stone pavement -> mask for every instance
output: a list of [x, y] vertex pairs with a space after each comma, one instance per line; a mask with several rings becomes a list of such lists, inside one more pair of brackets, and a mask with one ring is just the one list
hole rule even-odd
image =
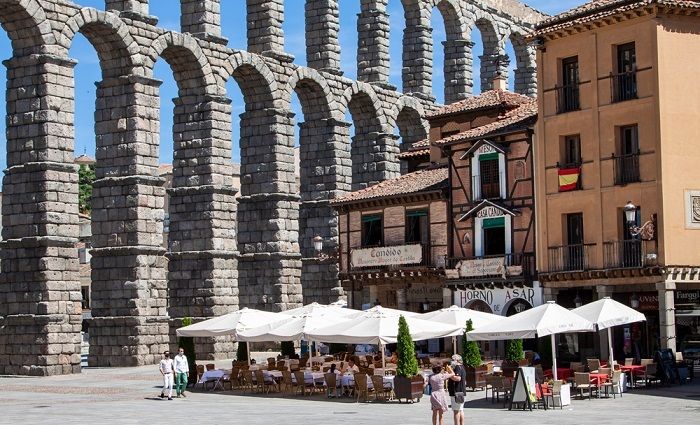
[[[429, 402], [426, 398], [416, 404], [400, 404], [396, 402], [356, 403], [350, 399], [330, 400], [320, 395], [305, 397], [270, 395], [246, 395], [238, 391], [189, 393], [187, 398], [170, 401], [158, 399], [160, 378], [155, 366], [130, 368], [84, 369], [81, 375], [42, 377], [0, 377], [0, 424], [95, 423], [135, 424], [139, 423], [158, 424], [164, 423], [201, 424], [232, 422], [239, 424], [264, 424], [282, 422], [286, 425], [331, 423], [338, 424], [430, 424]], [[695, 384], [668, 388], [634, 390], [617, 399], [574, 400], [572, 405], [561, 410], [509, 411], [485, 401], [483, 391], [468, 394], [467, 423], [522, 424], [564, 423], [573, 424], [652, 424], [672, 421], [677, 424], [694, 424], [700, 417], [700, 379]], [[453, 421], [448, 415], [444, 423], [450, 425]]]

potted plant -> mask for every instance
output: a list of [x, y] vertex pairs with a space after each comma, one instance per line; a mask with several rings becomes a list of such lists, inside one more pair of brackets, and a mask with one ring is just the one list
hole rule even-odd
[[485, 377], [487, 370], [487, 365], [482, 365], [482, 361], [478, 344], [474, 341], [467, 341], [467, 332], [474, 330], [472, 320], [467, 320], [465, 331], [463, 337], [463, 351], [462, 356], [466, 374], [466, 386], [472, 388], [473, 391], [477, 388], [484, 388], [486, 384]]
[[[197, 378], [197, 373], [196, 356], [195, 349], [194, 338], [190, 337], [179, 337], [178, 340], [178, 346], [183, 348], [188, 361], [189, 368], [188, 385], [195, 385]], [[192, 319], [189, 317], [185, 317], [182, 322], [182, 327], [187, 326], [192, 324]]]
[[292, 341], [281, 341], [280, 346], [281, 356], [284, 358], [292, 358], [292, 357], [295, 353], [294, 342]]
[[399, 322], [399, 327], [397, 337], [397, 363], [396, 376], [394, 380], [394, 391], [396, 398], [400, 401], [403, 399], [412, 401], [417, 400], [419, 401], [423, 394], [424, 384], [424, 378], [419, 373], [418, 363], [415, 354], [414, 344], [411, 337], [407, 323], [404, 317], [400, 315]]
[[505, 348], [505, 359], [502, 364], [502, 369], [504, 376], [514, 376], [514, 373], [525, 359], [522, 342], [521, 338], [520, 339], [507, 340]]
[[238, 344], [237, 348], [236, 357], [237, 361], [242, 362], [247, 362], [248, 360], [247, 342], [240, 341]]

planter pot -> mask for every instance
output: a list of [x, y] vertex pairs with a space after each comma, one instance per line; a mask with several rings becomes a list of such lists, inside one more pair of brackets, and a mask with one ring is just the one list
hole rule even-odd
[[400, 401], [404, 400], [413, 402], [415, 400], [420, 401], [420, 399], [423, 395], [424, 385], [424, 378], [420, 375], [416, 375], [415, 377], [409, 378], [398, 376], [394, 377], [394, 389], [395, 397]]
[[485, 377], [488, 369], [486, 365], [475, 367], [465, 366], [466, 374], [466, 387], [472, 388], [472, 392], [478, 388], [485, 388], [486, 384]]

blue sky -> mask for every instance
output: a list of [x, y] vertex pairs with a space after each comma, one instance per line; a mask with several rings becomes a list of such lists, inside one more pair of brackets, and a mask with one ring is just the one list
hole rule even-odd
[[[95, 82], [102, 78], [97, 56], [94, 49], [82, 35], [77, 35], [70, 51], [70, 57], [78, 61], [75, 71], [76, 91], [76, 155], [86, 152], [93, 157], [95, 152], [94, 127]], [[340, 26], [341, 68], [345, 76], [355, 79], [356, 75], [356, 56], [357, 42], [356, 21], [360, 8], [360, 0], [340, 0]], [[161, 144], [160, 159], [162, 163], [172, 162], [172, 99], [177, 96], [177, 88], [168, 64], [162, 59], [156, 63], [155, 77], [164, 81], [161, 87]], [[246, 28], [244, 0], [221, 0], [222, 22], [222, 33], [229, 41], [228, 46], [235, 49], [246, 49]], [[400, 0], [389, 0], [390, 28], [390, 82], [401, 89], [401, 78], [402, 35], [404, 27], [403, 12]], [[304, 7], [292, 7], [285, 10], [285, 50], [295, 56], [295, 62], [305, 66]], [[150, 0], [150, 13], [159, 18], [159, 26], [179, 31], [179, 7], [172, 7], [178, 0]], [[233, 104], [233, 160], [239, 162], [238, 134], [238, 116], [244, 109], [242, 96], [235, 82], [231, 79], [226, 87]], [[531, 0], [526, 3], [546, 13], [552, 14], [561, 12], [583, 2], [585, 0]], [[433, 79], [433, 92], [438, 101], [443, 101], [442, 49], [435, 48]], [[445, 40], [444, 26], [439, 12], [435, 9], [432, 16], [434, 46]], [[0, 124], [0, 168], [4, 169], [6, 165], [5, 119]], [[11, 57], [10, 41], [4, 31], [0, 31], [0, 58], [5, 59]], [[79, 5], [104, 9], [104, 0], [76, 0]], [[473, 53], [476, 59], [482, 52], [479, 33], [475, 30], [472, 36], [476, 45]], [[295, 100], [293, 107], [297, 120], [303, 120], [301, 109]], [[5, 115], [5, 91], [0, 94], [0, 114]], [[301, 5], [302, 0], [285, 0], [286, 5]], [[0, 79], [6, 80], [6, 68], [0, 67]], [[474, 80], [478, 81], [478, 66], [475, 66]], [[513, 58], [512, 47], [508, 44], [508, 54]]]

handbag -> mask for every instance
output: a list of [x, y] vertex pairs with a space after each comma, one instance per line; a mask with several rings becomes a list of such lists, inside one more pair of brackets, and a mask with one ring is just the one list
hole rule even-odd
[[432, 387], [428, 378], [428, 382], [425, 388], [424, 393], [426, 395], [431, 395], [432, 391]]
[[456, 392], [454, 393], [455, 401], [456, 403], [460, 403], [461, 404], [465, 402], [465, 393], [463, 392]]

